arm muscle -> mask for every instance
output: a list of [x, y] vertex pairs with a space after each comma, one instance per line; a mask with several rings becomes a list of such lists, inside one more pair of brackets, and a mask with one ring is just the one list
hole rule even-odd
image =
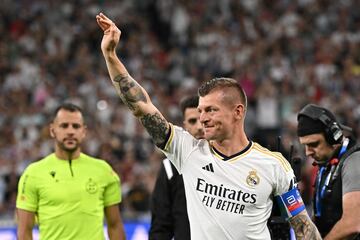
[[293, 229], [295, 233], [296, 239], [309, 240], [313, 240], [322, 239], [319, 232], [314, 224], [311, 220], [306, 211], [307, 210], [304, 210], [297, 215], [289, 219], [290, 224]]
[[17, 235], [17, 239], [22, 240], [32, 240], [32, 230], [34, 225], [35, 219], [35, 213], [20, 209], [17, 209], [16, 213], [17, 213], [18, 222]]
[[105, 207], [104, 212], [105, 210], [105, 215], [107, 223], [109, 239], [112, 240], [124, 240], [126, 239], [122, 221], [121, 219], [120, 212], [118, 206], [119, 205], [113, 205], [111, 206]]

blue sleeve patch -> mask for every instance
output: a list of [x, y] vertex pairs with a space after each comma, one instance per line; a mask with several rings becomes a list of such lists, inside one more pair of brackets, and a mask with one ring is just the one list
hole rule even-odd
[[283, 216], [288, 219], [297, 215], [306, 208], [305, 207], [305, 206], [302, 199], [300, 194], [297, 188], [293, 188], [280, 196], [276, 196], [276, 200], [278, 204], [281, 211], [282, 215]]

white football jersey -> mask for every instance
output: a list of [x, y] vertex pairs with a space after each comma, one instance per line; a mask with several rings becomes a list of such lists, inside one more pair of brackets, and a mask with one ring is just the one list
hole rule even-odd
[[210, 145], [207, 140], [197, 140], [182, 128], [171, 125], [171, 133], [163, 151], [183, 176], [186, 194], [187, 206], [191, 232], [191, 239], [200, 240], [216, 240], [270, 239], [270, 234], [266, 224], [271, 213], [274, 196], [280, 195], [288, 191], [291, 182], [294, 178], [294, 173], [289, 163], [280, 153], [272, 152], [256, 143], [252, 142], [241, 152], [226, 159]]

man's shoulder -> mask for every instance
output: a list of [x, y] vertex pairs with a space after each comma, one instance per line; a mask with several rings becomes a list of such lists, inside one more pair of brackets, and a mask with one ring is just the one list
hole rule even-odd
[[[113, 169], [110, 164], [106, 161], [102, 159], [90, 156], [86, 154], [82, 153], [81, 152], [80, 158], [81, 162], [82, 160], [84, 164], [81, 165], [81, 169], [86, 172], [93, 172], [95, 169], [97, 173], [104, 176], [110, 176], [116, 175]], [[107, 173], [111, 173], [110, 175]]]
[[36, 160], [28, 165], [26, 169], [26, 171], [37, 171], [41, 170], [41, 169], [46, 167], [46, 165], [54, 159], [55, 155], [53, 153], [43, 158]]
[[[360, 158], [360, 144], [356, 143], [357, 142], [353, 142], [352, 141], [351, 146], [343, 155], [340, 159], [341, 165], [346, 165], [351, 164], [351, 165], [355, 164], [356, 165], [360, 165], [360, 161], [355, 161]], [[352, 163], [349, 163], [350, 162]]]
[[349, 154], [344, 160], [344, 165], [346, 165], [359, 166], [360, 168], [360, 148], [355, 151], [353, 151], [350, 153]]
[[265, 161], [269, 162], [271, 161], [274, 165], [279, 166], [287, 172], [291, 170], [291, 166], [289, 162], [280, 152], [272, 151], [267, 148], [266, 148], [255, 142], [254, 142], [252, 147], [250, 151], [249, 157], [256, 157], [260, 158]]
[[258, 143], [254, 142], [253, 142], [252, 146], [250, 149], [251, 153], [253, 154], [257, 154], [270, 159], [285, 159], [285, 157], [279, 152], [270, 150], [270, 149], [264, 147]]
[[[205, 139], [197, 139], [182, 127], [175, 125], [171, 125], [172, 130], [175, 134], [177, 136], [181, 135], [181, 136], [187, 140], [192, 141], [190, 142], [194, 145], [202, 146], [207, 145], [209, 144], [207, 140]], [[171, 136], [170, 138], [172, 138]]]
[[359, 156], [360, 154], [360, 144], [355, 141], [351, 141], [349, 145], [352, 147], [349, 147], [347, 151], [346, 151], [344, 155], [348, 155], [347, 156], [346, 158], [355, 156]]
[[359, 158], [360, 156], [360, 146], [357, 146], [359, 147], [355, 149], [349, 154], [348, 158]]
[[109, 166], [109, 164], [103, 159], [98, 158], [88, 155], [84, 153], [81, 153], [80, 158], [85, 161], [89, 162], [90, 164], [94, 164], [96, 165], [106, 167], [104, 166]]

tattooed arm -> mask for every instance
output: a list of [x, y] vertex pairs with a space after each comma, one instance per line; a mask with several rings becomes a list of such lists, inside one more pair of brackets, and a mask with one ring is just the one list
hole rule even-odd
[[98, 24], [104, 32], [103, 38], [101, 44], [102, 53], [105, 59], [109, 74], [113, 84], [118, 94], [122, 100], [145, 127], [157, 146], [163, 146], [166, 140], [170, 127], [167, 121], [156, 107], [152, 103], [145, 89], [136, 82], [129, 74], [127, 70], [116, 55], [116, 47], [119, 41], [121, 33], [114, 23], [107, 17], [101, 13], [96, 16], [96, 19]]
[[320, 240], [322, 239], [315, 225], [310, 218], [306, 211], [307, 210], [304, 210], [297, 215], [289, 219], [289, 222], [295, 233], [296, 239], [309, 240]]

